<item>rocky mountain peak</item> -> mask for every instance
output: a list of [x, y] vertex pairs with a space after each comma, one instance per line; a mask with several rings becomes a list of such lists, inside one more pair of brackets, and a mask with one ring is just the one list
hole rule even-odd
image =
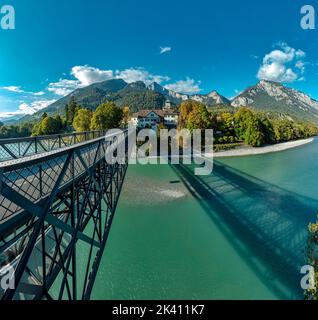
[[308, 120], [318, 121], [318, 102], [301, 92], [297, 90], [287, 87], [280, 83], [264, 80], [262, 80], [254, 86], [250, 87], [241, 93], [240, 95], [233, 99], [231, 105], [235, 107], [251, 107], [265, 111], [272, 111]]

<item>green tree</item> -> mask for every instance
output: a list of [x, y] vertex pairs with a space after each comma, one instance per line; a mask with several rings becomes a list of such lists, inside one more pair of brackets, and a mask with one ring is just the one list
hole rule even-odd
[[67, 125], [72, 125], [73, 122], [76, 115], [76, 113], [80, 108], [80, 106], [78, 105], [74, 96], [72, 96], [69, 102], [66, 106], [65, 108], [66, 120]]
[[92, 118], [91, 125], [91, 129], [94, 130], [103, 130], [120, 127], [121, 122], [123, 118], [123, 113], [122, 109], [118, 108], [113, 102], [106, 102], [98, 107], [94, 113]]
[[40, 133], [43, 135], [47, 135], [54, 134], [59, 132], [58, 128], [58, 124], [56, 120], [54, 118], [50, 117], [46, 117], [41, 121], [40, 128]]
[[221, 132], [225, 135], [228, 136], [235, 135], [234, 126], [234, 115], [228, 112], [222, 112], [220, 116], [216, 117], [217, 121], [216, 120], [216, 125], [212, 124], [213, 129], [214, 129]]
[[273, 125], [271, 121], [269, 120], [267, 116], [263, 114], [259, 114], [258, 117], [260, 121], [261, 129], [264, 134], [264, 142], [271, 144], [276, 143], [276, 138]]
[[33, 126], [32, 132], [32, 136], [48, 135], [61, 133], [60, 132], [64, 129], [63, 122], [60, 116], [50, 117], [51, 116], [46, 116], [38, 123]]
[[228, 112], [224, 113], [221, 114], [222, 121], [223, 119], [224, 125], [225, 127], [228, 132], [232, 132], [234, 128], [234, 119], [232, 114]]
[[73, 124], [74, 129], [78, 132], [89, 131], [90, 129], [93, 113], [90, 109], [82, 109], [78, 110], [74, 119]]
[[29, 123], [24, 123], [19, 126], [19, 136], [22, 137], [26, 137], [31, 135], [33, 125]]
[[253, 112], [250, 109], [246, 108], [241, 108], [235, 113], [234, 118], [235, 131], [237, 136], [240, 140], [245, 140], [245, 133], [248, 128], [250, 121], [253, 116]]
[[65, 128], [65, 124], [61, 116], [57, 114], [57, 115], [54, 116], [54, 120], [56, 121], [56, 129], [57, 133], [58, 133], [62, 132]]
[[294, 126], [293, 122], [287, 119], [276, 119], [273, 121], [273, 125], [275, 136], [276, 142], [282, 142], [289, 141], [295, 138], [294, 130]]
[[251, 116], [247, 122], [247, 128], [245, 132], [244, 138], [246, 143], [254, 147], [259, 147], [263, 144], [265, 140], [264, 133], [262, 132], [262, 128], [260, 120], [255, 116]]

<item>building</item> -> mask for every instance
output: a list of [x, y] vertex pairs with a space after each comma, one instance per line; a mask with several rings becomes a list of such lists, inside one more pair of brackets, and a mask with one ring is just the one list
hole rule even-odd
[[179, 115], [179, 113], [173, 110], [166, 108], [162, 110], [141, 110], [137, 113], [133, 114], [133, 115], [130, 121], [130, 124], [140, 129], [147, 128], [151, 128], [155, 129], [158, 125], [162, 124], [169, 128], [177, 127]]
[[165, 105], [163, 109], [174, 109], [175, 107], [175, 105], [169, 100], [168, 99], [165, 103]]

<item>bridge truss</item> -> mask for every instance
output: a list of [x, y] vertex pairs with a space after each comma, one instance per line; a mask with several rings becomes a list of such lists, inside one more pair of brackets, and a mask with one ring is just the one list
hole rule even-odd
[[15, 289], [0, 292], [0, 298], [4, 300], [19, 299], [35, 300], [42, 299], [85, 300], [90, 298], [93, 286], [108, 237], [121, 191], [127, 168], [128, 154], [126, 154], [126, 164], [108, 164], [105, 158], [105, 152], [109, 143], [102, 137], [85, 142], [80, 142], [71, 146], [39, 154], [34, 154], [30, 157], [5, 162], [0, 165], [0, 268], [9, 264], [15, 268]]

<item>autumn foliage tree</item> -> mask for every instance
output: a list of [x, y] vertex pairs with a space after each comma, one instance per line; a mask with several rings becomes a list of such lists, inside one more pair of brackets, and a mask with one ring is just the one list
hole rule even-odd
[[131, 112], [129, 107], [127, 106], [126, 105], [123, 109], [123, 122], [124, 126], [127, 126], [129, 121], [130, 115], [131, 117]]
[[190, 100], [189, 101], [183, 102], [180, 106], [179, 122], [178, 124], [180, 129], [186, 128], [189, 115], [192, 112], [194, 103], [196, 102]]
[[192, 101], [188, 101], [183, 103], [180, 107], [180, 111], [179, 128], [186, 128], [191, 131], [195, 129], [203, 129], [201, 130], [207, 129], [211, 127], [211, 116], [206, 107], [206, 106], [198, 102]]

